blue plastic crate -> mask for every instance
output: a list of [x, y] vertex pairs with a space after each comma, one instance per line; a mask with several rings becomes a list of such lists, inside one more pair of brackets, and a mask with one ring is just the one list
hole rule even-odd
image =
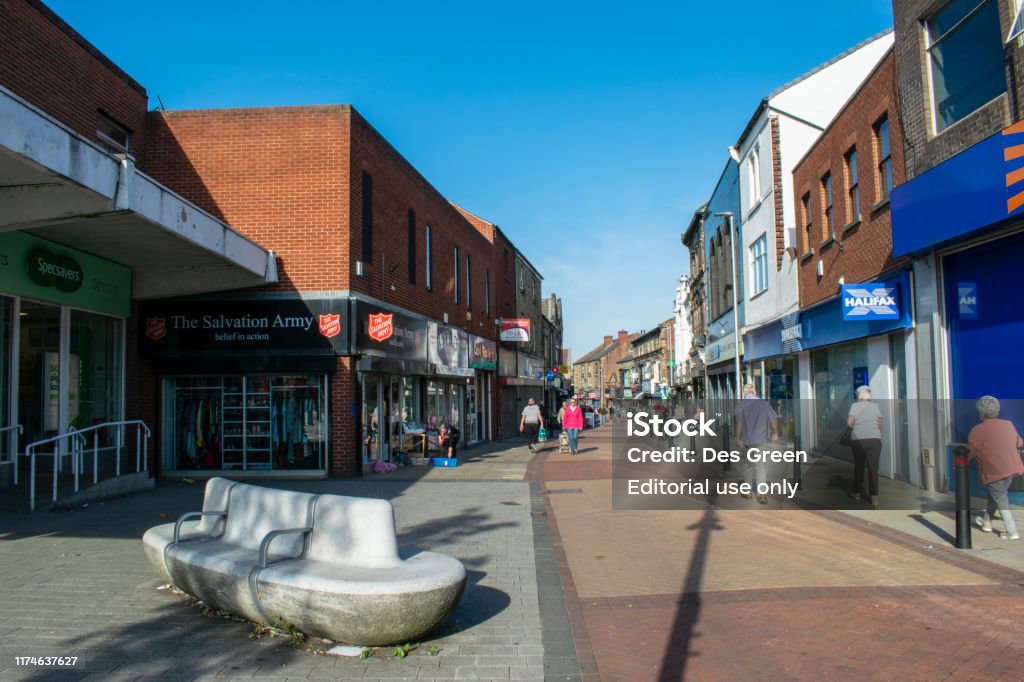
[[433, 466], [438, 467], [458, 467], [458, 462], [457, 458], [452, 458], [436, 457], [432, 459]]

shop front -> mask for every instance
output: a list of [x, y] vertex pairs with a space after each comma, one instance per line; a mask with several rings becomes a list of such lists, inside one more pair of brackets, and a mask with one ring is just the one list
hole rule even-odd
[[472, 397], [467, 401], [475, 416], [475, 428], [468, 431], [467, 436], [472, 443], [493, 439], [492, 415], [493, 411], [492, 401], [494, 378], [497, 367], [497, 342], [470, 334], [469, 339], [469, 366], [474, 372], [474, 381], [471, 385]]
[[348, 299], [340, 297], [318, 298], [266, 294], [230, 297], [206, 297], [145, 302], [139, 306], [140, 358], [149, 360], [159, 383], [161, 436], [160, 462], [163, 473], [172, 476], [222, 472], [257, 475], [265, 472], [327, 475], [331, 448], [330, 408], [332, 379], [338, 355], [348, 354]]
[[0, 486], [10, 480], [15, 452], [23, 452], [28, 444], [76, 429], [124, 420], [125, 321], [131, 308], [131, 270], [125, 266], [20, 232], [0, 233], [0, 423], [0, 466]]
[[792, 443], [799, 432], [799, 407], [798, 354], [800, 348], [800, 336], [799, 313], [794, 313], [753, 330], [746, 330], [743, 336], [744, 357], [747, 377], [755, 384], [760, 395], [769, 401], [779, 416], [779, 434], [782, 441]]
[[[707, 385], [707, 409], [710, 414], [720, 415], [725, 419], [731, 422], [733, 411], [733, 404], [739, 395], [741, 387], [737, 385], [736, 368], [736, 342], [734, 333], [730, 333], [709, 342], [706, 349], [707, 365], [706, 369]], [[741, 340], [739, 352], [742, 357], [744, 350]]]
[[871, 388], [873, 401], [881, 407], [883, 418], [883, 448], [879, 471], [882, 475], [921, 485], [923, 473], [915, 449], [911, 447], [912, 434], [909, 425], [916, 420], [912, 373], [908, 360], [908, 333], [912, 329], [911, 308], [912, 289], [909, 271], [901, 271], [873, 282], [845, 285], [840, 295], [800, 312], [779, 328], [779, 337], [792, 350], [799, 350], [799, 380], [795, 395], [808, 398], [801, 403], [798, 420], [803, 445], [820, 453], [843, 460], [852, 460], [852, 450], [838, 442], [847, 425], [847, 419], [858, 388], [865, 385]]
[[[1024, 122], [1017, 122], [897, 187], [892, 196], [893, 246], [895, 256], [914, 255], [918, 297], [915, 301], [920, 325], [935, 318], [941, 325], [934, 333], [945, 341], [936, 353], [934, 374], [923, 374], [922, 395], [935, 398], [936, 444], [940, 456], [949, 442], [963, 442], [979, 418], [974, 403], [983, 395], [995, 396], [1002, 404], [1000, 416], [1014, 423], [1019, 432], [1024, 428], [1024, 371], [1021, 366], [1018, 340], [1024, 338], [1024, 325], [1019, 292], [1024, 284], [1024, 197], [1021, 186], [1023, 160], [1019, 152], [1024, 140]], [[953, 461], [950, 457], [940, 469], [939, 484], [954, 485]], [[922, 438], [934, 439], [934, 435], [922, 426]]]

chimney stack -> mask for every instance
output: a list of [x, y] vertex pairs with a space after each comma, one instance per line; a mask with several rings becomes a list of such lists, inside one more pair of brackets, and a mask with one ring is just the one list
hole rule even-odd
[[604, 341], [603, 346], [607, 347], [608, 345], [612, 344], [613, 340], [613, 337], [609, 335], [605, 335], [607, 336], [604, 336]]
[[618, 333], [618, 343], [620, 347], [624, 347], [628, 346], [629, 342], [629, 338], [628, 332], [624, 330], [620, 330]]

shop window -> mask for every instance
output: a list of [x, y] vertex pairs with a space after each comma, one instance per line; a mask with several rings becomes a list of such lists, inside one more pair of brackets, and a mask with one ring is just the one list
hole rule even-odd
[[861, 216], [860, 211], [860, 197], [857, 166], [857, 155], [856, 148], [852, 147], [845, 156], [845, 161], [848, 190], [848, 223], [852, 223], [860, 220]]
[[878, 194], [877, 198], [879, 203], [888, 200], [893, 184], [892, 164], [890, 140], [890, 127], [887, 115], [881, 118], [873, 127], [877, 165], [877, 172], [876, 181], [878, 188]]
[[255, 470], [324, 469], [327, 446], [327, 433], [325, 384], [321, 376], [288, 376], [251, 375], [247, 376], [219, 376], [181, 377], [169, 381], [168, 413], [164, 420], [169, 442], [164, 464], [170, 470]]
[[931, 76], [932, 98], [935, 131], [940, 132], [1006, 91], [1007, 86], [998, 5], [994, 0], [953, 0], [925, 21], [925, 35]]
[[373, 262], [373, 181], [371, 176], [364, 172], [362, 175], [362, 258], [363, 262], [368, 264]]
[[121, 400], [122, 393], [121, 378], [121, 342], [123, 323], [121, 319], [75, 310], [71, 310], [71, 319], [69, 357], [69, 413], [70, 426], [79, 429], [122, 419]]

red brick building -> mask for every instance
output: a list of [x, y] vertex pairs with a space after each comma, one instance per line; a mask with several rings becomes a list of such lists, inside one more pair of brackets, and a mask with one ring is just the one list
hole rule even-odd
[[[117, 441], [109, 424], [139, 418], [151, 429], [150, 466], [162, 474], [187, 475], [220, 472], [286, 475], [353, 475], [378, 459], [400, 461], [436, 453], [438, 425], [457, 425], [462, 447], [500, 434], [495, 318], [515, 315], [515, 248], [501, 229], [451, 204], [349, 105], [147, 113], [146, 90], [36, 0], [0, 0], [0, 107], [12, 124], [0, 136], [0, 169], [26, 190], [8, 195], [0, 239], [0, 376], [0, 426], [23, 424], [24, 435], [0, 434], [0, 486], [12, 470], [13, 453], [44, 437], [62, 438], [71, 427], [103, 430], [103, 443]], [[22, 261], [41, 249], [52, 257], [51, 271], [69, 272], [93, 289], [71, 295], [29, 280]], [[38, 411], [49, 381], [52, 406]]]
[[841, 277], [845, 283], [865, 282], [899, 267], [900, 263], [893, 259], [889, 196], [892, 187], [904, 181], [904, 147], [899, 115], [894, 56], [891, 50], [794, 169], [793, 175], [799, 264], [799, 293], [801, 309], [809, 307], [839, 294]]

